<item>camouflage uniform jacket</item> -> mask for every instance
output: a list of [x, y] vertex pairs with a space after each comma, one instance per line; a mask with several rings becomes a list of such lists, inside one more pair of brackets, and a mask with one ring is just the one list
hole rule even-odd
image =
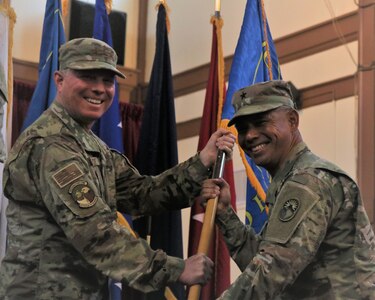
[[116, 210], [135, 215], [155, 213], [168, 209], [179, 209], [189, 205], [194, 196], [199, 193], [202, 181], [208, 177], [209, 173], [200, 160], [198, 155], [158, 176], [141, 176], [125, 157], [117, 152], [109, 150], [93, 133], [85, 130], [75, 122], [56, 101], [33, 125], [22, 134], [11, 151], [5, 167], [3, 187], [5, 195], [10, 199], [7, 210], [8, 230], [8, 249], [2, 264], [0, 274], [0, 299], [107, 299], [107, 276], [124, 282], [131, 287], [147, 292], [163, 288], [168, 282], [176, 282], [184, 267], [183, 259], [168, 256], [162, 251], [153, 251], [144, 240], [134, 238], [127, 229], [116, 222]]
[[269, 207], [269, 220], [260, 235], [256, 235], [254, 231], [240, 221], [231, 208], [226, 212], [218, 217], [217, 222], [223, 233], [232, 256], [243, 273], [237, 279], [219, 299], [240, 299], [286, 299], [290, 300], [297, 299], [323, 300], [338, 299], [375, 299], [375, 237], [362, 203], [357, 185], [342, 171], [331, 163], [323, 160], [311, 153], [303, 142], [294, 148], [285, 165], [274, 177], [267, 193], [267, 200]]

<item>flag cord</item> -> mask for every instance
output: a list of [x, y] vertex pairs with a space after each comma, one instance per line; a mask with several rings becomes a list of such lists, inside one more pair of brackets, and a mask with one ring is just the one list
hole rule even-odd
[[358, 63], [348, 45], [348, 43], [337, 21], [337, 18], [334, 11], [332, 4], [329, 0], [325, 0], [325, 3], [328, 11], [331, 16], [332, 24], [340, 42], [345, 48], [349, 55], [351, 60], [356, 67], [357, 69], [358, 67]]

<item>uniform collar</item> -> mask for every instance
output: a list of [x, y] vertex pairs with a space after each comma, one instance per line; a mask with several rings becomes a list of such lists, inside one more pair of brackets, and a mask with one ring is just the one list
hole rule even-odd
[[61, 104], [54, 100], [50, 107], [51, 111], [55, 114], [68, 129], [69, 133], [77, 140], [82, 144], [85, 150], [93, 152], [101, 152], [101, 148], [103, 147], [103, 142], [90, 130], [88, 130], [82, 126], [71, 117], [66, 110]]
[[273, 179], [274, 180], [285, 177], [287, 173], [289, 173], [295, 163], [302, 154], [309, 150], [307, 146], [304, 142], [300, 142], [295, 146], [293, 147], [288, 155], [284, 164], [281, 168], [282, 169], [278, 170]]
[[279, 188], [283, 181], [286, 177], [287, 175], [292, 169], [296, 162], [305, 152], [309, 151], [309, 149], [305, 143], [301, 142], [294, 146], [288, 155], [285, 163], [280, 170], [279, 169], [273, 178], [272, 177], [271, 183], [267, 192], [267, 196], [266, 198], [268, 203], [272, 205], [273, 204], [274, 204], [276, 192]]

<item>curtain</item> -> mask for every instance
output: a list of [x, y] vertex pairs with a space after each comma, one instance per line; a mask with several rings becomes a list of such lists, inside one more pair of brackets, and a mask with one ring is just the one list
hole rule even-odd
[[124, 153], [133, 164], [136, 155], [140, 132], [141, 123], [143, 114], [143, 106], [138, 104], [128, 103], [120, 103], [120, 109], [122, 125], [122, 130], [124, 145]]
[[12, 133], [11, 144], [12, 146], [20, 134], [23, 122], [26, 116], [27, 112], [36, 84], [33, 84], [14, 79], [13, 96], [13, 101], [12, 124]]

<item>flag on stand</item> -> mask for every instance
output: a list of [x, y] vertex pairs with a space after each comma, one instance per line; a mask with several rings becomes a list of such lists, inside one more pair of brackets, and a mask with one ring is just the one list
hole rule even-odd
[[[112, 104], [108, 110], [104, 113], [100, 119], [96, 121], [92, 129], [93, 132], [111, 148], [115, 149], [122, 153], [124, 152], [123, 146], [122, 131], [119, 101], [119, 90], [117, 82], [115, 80], [115, 95]], [[93, 33], [93, 37], [97, 39], [105, 42], [112, 47], [113, 46], [111, 29], [107, 12], [107, 9], [104, 0], [96, 0], [95, 5], [95, 11]], [[118, 300], [122, 299], [122, 286], [121, 282], [117, 282], [109, 279], [109, 284], [110, 300]], [[118, 219], [120, 220], [127, 225], [125, 227], [132, 226], [131, 216], [124, 214], [125, 219], [121, 218], [121, 214]], [[106, 2], [111, 4], [111, 1]]]
[[58, 68], [58, 59], [60, 46], [65, 43], [65, 36], [62, 19], [61, 8], [61, 0], [47, 0], [43, 25], [42, 38], [40, 51], [39, 66], [38, 70], [39, 76], [38, 82], [32, 97], [25, 120], [24, 119], [22, 130], [26, 129], [30, 125], [48, 108], [55, 98], [56, 93], [56, 89], [54, 81], [54, 73]]
[[[248, 0], [246, 6], [244, 18], [239, 38], [234, 55], [228, 82], [227, 100], [223, 108], [221, 126], [225, 128], [235, 112], [231, 102], [234, 93], [241, 88], [248, 86], [255, 83], [275, 79], [281, 79], [281, 75], [277, 56], [264, 10], [263, 0]], [[245, 154], [241, 149], [240, 151], [245, 167], [248, 180], [247, 184], [246, 207], [246, 223], [249, 224], [258, 232], [262, 227], [267, 218], [267, 213], [265, 205], [265, 195], [269, 184], [270, 178], [268, 174], [264, 169], [257, 166]]]
[[[208, 80], [206, 90], [205, 100], [199, 138], [198, 151], [202, 150], [211, 136], [217, 129], [220, 121], [221, 111], [225, 95], [224, 62], [222, 47], [221, 30], [224, 21], [218, 16], [212, 16], [211, 21], [213, 28], [211, 59]], [[219, 230], [215, 228], [208, 255], [214, 263], [214, 274], [209, 283], [202, 287], [200, 299], [216, 299], [230, 284], [230, 257], [225, 243]], [[197, 253], [204, 216], [204, 210], [197, 200], [192, 208], [191, 213], [189, 236], [189, 246], [188, 255], [191, 256]], [[225, 166], [223, 178], [230, 184], [232, 199], [231, 199], [234, 210], [236, 208], [234, 182], [232, 161], [227, 161]]]
[[[158, 6], [158, 11], [156, 31], [156, 46], [154, 60], [145, 103], [140, 135], [135, 165], [141, 174], [150, 175], [156, 175], [174, 166], [178, 163], [177, 149], [177, 141], [174, 100], [167, 24], [168, 16], [165, 2], [161, 2]], [[153, 216], [141, 224], [137, 224], [138, 220], [134, 222], [135, 228], [141, 236], [150, 235], [151, 239], [150, 244], [153, 249], [163, 249], [168, 255], [183, 258], [181, 211], [173, 211]], [[168, 296], [165, 294], [172, 292], [177, 299], [185, 299], [184, 287], [179, 282], [171, 285], [164, 291], [156, 292], [145, 295], [145, 299], [163, 299]]]
[[[122, 128], [120, 115], [119, 96], [119, 88], [116, 80], [115, 85], [116, 85], [114, 98], [111, 106], [103, 115], [100, 119], [96, 121], [92, 129], [94, 133], [104, 141], [109, 147], [117, 150], [122, 153], [124, 153], [122, 135]], [[97, 39], [105, 42], [112, 47], [113, 46], [111, 30], [106, 7], [104, 1], [105, 0], [96, 0], [95, 7], [95, 12], [93, 32], [93, 37]]]

